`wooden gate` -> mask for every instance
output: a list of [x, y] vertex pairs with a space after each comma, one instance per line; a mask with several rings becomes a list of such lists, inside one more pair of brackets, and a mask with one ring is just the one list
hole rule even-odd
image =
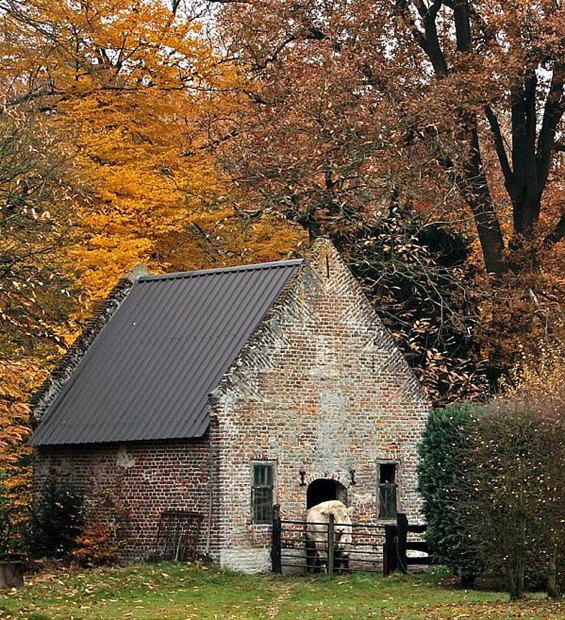
[[[413, 550], [427, 553], [427, 545], [423, 540], [414, 541], [408, 539], [408, 532], [416, 532], [421, 534], [426, 530], [424, 525], [408, 525], [406, 515], [399, 513], [397, 517], [397, 524], [384, 524], [352, 523], [352, 542], [346, 558], [334, 552], [334, 525], [332, 517], [327, 524], [316, 524], [328, 527], [324, 537], [328, 542], [327, 573], [331, 575], [340, 573], [357, 571], [382, 572], [385, 576], [396, 570], [406, 571], [410, 565], [431, 563], [431, 557], [413, 557], [408, 555], [408, 551]], [[276, 573], [291, 572], [299, 573], [320, 571], [315, 548], [306, 537], [306, 520], [282, 520], [280, 516], [280, 506], [275, 504], [273, 514], [272, 545], [271, 551], [272, 571]]]
[[[421, 535], [425, 533], [427, 526], [423, 525], [409, 524], [405, 513], [397, 513], [397, 524], [385, 525], [385, 544], [383, 550], [383, 575], [386, 576], [395, 571], [407, 573], [410, 565], [428, 565], [433, 564], [433, 559], [429, 551], [428, 543], [420, 536], [418, 540], [412, 540], [408, 534], [413, 533]], [[408, 551], [415, 551], [427, 554], [425, 555], [408, 555]]]

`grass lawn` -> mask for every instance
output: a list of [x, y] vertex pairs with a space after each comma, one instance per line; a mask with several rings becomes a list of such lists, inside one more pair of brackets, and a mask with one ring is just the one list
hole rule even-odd
[[373, 618], [430, 620], [440, 618], [465, 619], [498, 618], [565, 619], [565, 606], [549, 602], [540, 594], [517, 603], [509, 603], [506, 595], [493, 592], [462, 590], [443, 574], [429, 574], [383, 577], [371, 574], [357, 574], [330, 578], [326, 576], [284, 577], [273, 575], [240, 575], [209, 567], [178, 563], [138, 564], [125, 568], [107, 568], [87, 570], [54, 570], [26, 576], [26, 586], [18, 590], [4, 590], [0, 592], [0, 619], [52, 620], [59, 619], [125, 620], [129, 618], [152, 620], [221, 619], [354, 619]]

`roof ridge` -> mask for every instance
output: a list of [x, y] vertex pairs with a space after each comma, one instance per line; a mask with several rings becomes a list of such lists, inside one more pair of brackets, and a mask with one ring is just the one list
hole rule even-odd
[[220, 273], [248, 271], [273, 268], [292, 267], [302, 264], [305, 259], [290, 259], [245, 265], [241, 265], [208, 269], [203, 269], [192, 271], [176, 272], [165, 274], [152, 275], [142, 276], [138, 278], [137, 282], [144, 282], [157, 280], [176, 279], [195, 277]]

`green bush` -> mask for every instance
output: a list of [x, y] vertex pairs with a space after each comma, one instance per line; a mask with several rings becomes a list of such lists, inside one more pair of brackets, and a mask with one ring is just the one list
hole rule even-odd
[[520, 598], [528, 585], [546, 588], [551, 597], [558, 596], [564, 578], [560, 568], [563, 558], [562, 548], [565, 531], [565, 504], [563, 500], [565, 441], [563, 418], [558, 409], [552, 411], [550, 400], [539, 397], [534, 401], [519, 394], [491, 402], [477, 418], [469, 439], [469, 449], [466, 458], [466, 481], [467, 495], [463, 502], [465, 508], [464, 527], [477, 544], [490, 569], [500, 574], [512, 599]]
[[435, 561], [450, 568], [461, 577], [462, 584], [466, 587], [472, 587], [474, 580], [482, 571], [483, 563], [477, 554], [474, 542], [465, 528], [462, 519], [463, 471], [462, 466], [468, 447], [469, 429], [473, 418], [471, 406], [455, 404], [445, 409], [435, 410], [430, 414], [419, 450], [420, 459], [418, 469], [418, 487], [423, 499], [423, 512], [428, 526], [426, 536]]
[[36, 557], [45, 557], [59, 559], [67, 557], [74, 548], [82, 526], [82, 519], [81, 515], [82, 499], [71, 487], [50, 477], [46, 482], [39, 496], [34, 504], [32, 512], [31, 526], [28, 536], [28, 546], [31, 554]]

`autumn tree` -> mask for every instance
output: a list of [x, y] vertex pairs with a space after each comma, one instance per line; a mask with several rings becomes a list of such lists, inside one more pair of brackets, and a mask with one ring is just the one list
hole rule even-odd
[[45, 376], [45, 366], [39, 362], [51, 359], [61, 351], [66, 333], [66, 318], [75, 306], [68, 264], [63, 257], [65, 245], [72, 242], [74, 227], [71, 206], [80, 194], [59, 136], [30, 109], [4, 110], [0, 116], [0, 446], [0, 500], [5, 519], [13, 526], [25, 520], [25, 509], [30, 499], [31, 470], [29, 466], [29, 450], [23, 443], [29, 435], [29, 415], [27, 401], [31, 392]]
[[61, 330], [66, 315], [73, 306], [67, 265], [61, 251], [72, 239], [74, 217], [70, 207], [80, 194], [59, 137], [30, 110], [9, 110], [0, 115], [0, 311], [2, 320], [0, 332], [0, 359], [5, 362], [21, 360], [27, 357], [52, 354], [63, 341]]
[[64, 258], [64, 247], [72, 242], [75, 222], [71, 206], [79, 199], [81, 192], [56, 131], [31, 109], [23, 106], [18, 109], [3, 110], [0, 117], [0, 450], [0, 519], [9, 529], [3, 542], [11, 548], [17, 543], [19, 528], [26, 520], [26, 509], [30, 500], [31, 484], [30, 451], [23, 443], [29, 435], [28, 397], [45, 375], [44, 363], [60, 352], [66, 332], [66, 318], [75, 306], [68, 264]]
[[2, 470], [17, 459], [17, 453], [15, 448], [23, 438], [29, 434], [29, 424], [27, 407], [25, 401], [25, 391], [22, 386], [26, 379], [30, 381], [30, 369], [24, 364], [13, 363], [9, 364], [2, 360], [0, 367], [0, 478], [3, 478]]
[[28, 396], [41, 374], [40, 369], [34, 365], [29, 357], [19, 361], [0, 359], [0, 553], [21, 550], [24, 544], [23, 534], [29, 523], [29, 507], [31, 503], [32, 472], [30, 455], [31, 449], [24, 444], [25, 440], [29, 435], [29, 408], [27, 402]]
[[154, 270], [192, 268], [210, 264], [253, 259], [253, 254], [269, 244], [274, 255], [288, 252], [290, 235], [283, 235], [282, 244], [271, 239], [280, 224], [271, 219], [263, 229], [256, 221], [249, 224], [226, 198], [222, 179], [211, 157], [209, 137], [203, 133], [194, 120], [222, 106], [213, 93], [234, 83], [234, 69], [222, 64], [211, 45], [201, 33], [201, 26], [185, 11], [174, 11], [165, 3], [146, 1], [126, 3], [110, 0], [87, 0], [82, 3], [6, 0], [1, 3], [3, 27], [1, 46], [4, 60], [0, 73], [4, 89], [4, 104], [9, 106], [32, 105], [65, 134], [67, 147], [89, 192], [89, 201], [74, 206], [81, 223], [81, 240], [67, 252], [87, 298], [100, 299], [122, 274], [141, 261]]
[[[248, 104], [227, 123], [224, 117], [217, 127], [218, 139], [224, 136], [223, 164], [244, 191], [253, 194], [262, 208], [281, 212], [304, 227], [313, 236], [372, 224], [392, 199], [422, 215], [425, 221], [450, 222], [470, 243], [470, 259], [484, 274], [485, 303], [480, 306], [482, 343], [495, 365], [510, 363], [504, 356], [517, 348], [516, 335], [546, 330], [539, 319], [551, 306], [549, 331], [558, 332], [554, 302], [563, 292], [562, 272], [564, 223], [562, 169], [564, 23], [561, 4], [553, 1], [503, 3], [499, 2], [374, 0], [317, 2], [308, 0], [295, 2], [263, 2], [221, 2], [220, 17], [222, 43], [249, 78], [241, 94]], [[504, 344], [495, 346], [501, 324]]]
[[[565, 235], [564, 215], [544, 198], [548, 184], [554, 183], [562, 128], [565, 36], [561, 3], [553, 0], [515, 3], [452, 1], [368, 1], [319, 3], [306, 1], [289, 3], [264, 3], [258, 12], [253, 2], [229, 3], [222, 15], [233, 51], [245, 59], [260, 78], [254, 85], [255, 106], [285, 124], [296, 155], [299, 140], [310, 145], [310, 160], [325, 164], [316, 169], [336, 195], [342, 187], [362, 189], [358, 170], [369, 165], [382, 176], [389, 167], [378, 166], [378, 158], [390, 151], [406, 165], [438, 175], [460, 195], [472, 214], [487, 271], [498, 275], [507, 269], [505, 235], [534, 240], [542, 217], [545, 244], [555, 244]], [[506, 197], [501, 196], [496, 181], [502, 178]], [[512, 216], [513, 229], [506, 229], [503, 219]], [[288, 141], [280, 146], [292, 162]], [[350, 155], [347, 170], [345, 151]]]

